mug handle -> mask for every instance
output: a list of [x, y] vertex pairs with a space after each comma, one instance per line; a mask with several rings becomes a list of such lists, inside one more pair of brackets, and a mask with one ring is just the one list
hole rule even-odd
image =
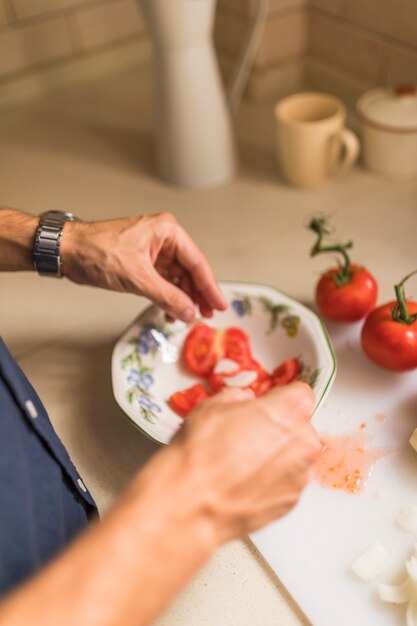
[[331, 169], [330, 173], [333, 175], [339, 175], [346, 172], [352, 166], [359, 156], [360, 148], [360, 143], [358, 137], [351, 130], [344, 128], [332, 137], [336, 150], [332, 150], [333, 155], [336, 152], [334, 160], [332, 159]]

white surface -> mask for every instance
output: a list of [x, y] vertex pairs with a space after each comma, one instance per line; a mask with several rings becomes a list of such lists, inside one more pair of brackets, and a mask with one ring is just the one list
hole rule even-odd
[[[394, 564], [388, 573], [379, 579], [389, 583], [402, 572], [405, 561], [412, 549], [416, 537], [400, 531], [396, 521], [399, 513], [405, 505], [417, 502], [417, 456], [407, 441], [417, 421], [417, 372], [393, 375], [368, 362], [359, 349], [358, 324], [351, 329], [331, 327], [338, 363], [338, 373], [332, 392], [313, 421], [320, 434], [360, 433], [360, 424], [364, 422], [371, 437], [371, 445], [392, 448], [396, 451], [377, 462], [371, 474], [364, 493], [354, 494], [324, 488], [314, 481], [308, 487], [298, 507], [284, 519], [255, 534], [252, 539], [257, 547], [297, 601], [314, 626], [397, 626], [404, 625], [404, 606], [394, 607], [385, 604], [378, 600], [374, 585], [358, 582], [351, 570], [351, 562], [374, 542], [380, 543], [393, 558]], [[374, 416], [385, 415], [385, 422], [378, 421]]]

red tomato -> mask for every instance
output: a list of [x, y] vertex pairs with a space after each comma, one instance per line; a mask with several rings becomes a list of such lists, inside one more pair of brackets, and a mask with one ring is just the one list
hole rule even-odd
[[262, 396], [270, 390], [272, 386], [272, 382], [271, 377], [268, 372], [267, 372], [260, 367], [258, 371], [258, 378], [249, 387], [254, 392], [257, 397]]
[[364, 268], [351, 264], [350, 267], [352, 274], [350, 281], [344, 285], [338, 286], [333, 278], [341, 271], [337, 268], [332, 268], [322, 275], [316, 287], [316, 301], [320, 310], [325, 317], [334, 321], [343, 322], [354, 322], [360, 320], [373, 309], [376, 303], [378, 289], [377, 284], [373, 276]]
[[250, 341], [248, 335], [241, 329], [234, 327], [230, 327], [225, 330], [223, 341], [224, 343], [224, 357], [232, 360], [242, 366], [246, 366], [253, 361], [250, 345]]
[[168, 403], [173, 410], [182, 417], [186, 417], [190, 412], [204, 400], [210, 396], [209, 392], [200, 384], [195, 384], [195, 385], [187, 389], [175, 393], [169, 398]]
[[186, 366], [190, 371], [198, 376], [206, 376], [210, 374], [218, 359], [223, 356], [222, 333], [211, 327], [203, 323], [199, 323], [190, 331], [185, 341], [183, 351], [183, 356]]
[[[253, 390], [256, 396], [264, 395], [271, 387], [271, 376], [261, 367], [259, 363], [253, 359], [238, 370], [240, 372], [245, 371], [256, 371], [258, 375], [256, 380], [246, 387]], [[234, 376], [239, 372], [234, 372], [233, 374], [218, 374], [212, 373], [208, 378], [209, 384], [214, 393], [218, 391], [228, 384], [226, 379]]]
[[[392, 319], [392, 312], [397, 303], [393, 301], [374, 309], [368, 316], [362, 330], [361, 341], [364, 352], [375, 363], [385, 368], [396, 371], [404, 371], [417, 368], [417, 321], [407, 324]], [[407, 301], [406, 306], [411, 315], [417, 313], [417, 302]]]
[[285, 385], [297, 379], [300, 373], [301, 369], [299, 360], [297, 358], [293, 358], [285, 361], [274, 370], [271, 376], [272, 386], [280, 386]]

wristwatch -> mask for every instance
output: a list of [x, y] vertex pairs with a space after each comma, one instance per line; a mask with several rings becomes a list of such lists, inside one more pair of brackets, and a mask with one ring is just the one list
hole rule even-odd
[[62, 266], [60, 254], [60, 245], [64, 226], [67, 221], [80, 221], [71, 213], [66, 213], [59, 211], [48, 211], [41, 214], [39, 224], [36, 233], [33, 258], [36, 271], [43, 276], [49, 276], [62, 278]]

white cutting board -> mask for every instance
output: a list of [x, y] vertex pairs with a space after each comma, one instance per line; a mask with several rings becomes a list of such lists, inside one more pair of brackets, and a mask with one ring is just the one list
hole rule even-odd
[[[393, 567], [378, 580], [391, 583], [403, 579], [404, 561], [410, 553], [417, 536], [399, 530], [396, 519], [402, 508], [412, 503], [417, 504], [417, 455], [408, 444], [408, 440], [417, 423], [417, 371], [404, 374], [391, 373], [375, 366], [366, 359], [359, 346], [360, 324], [339, 327], [334, 324], [327, 324], [335, 349], [338, 366], [335, 383], [327, 399], [313, 420], [314, 425], [321, 434], [346, 434], [350, 432], [359, 433], [361, 423], [365, 422], [376, 446], [394, 446], [397, 452], [377, 462], [368, 480], [365, 492], [357, 495], [322, 487], [314, 481], [308, 486], [296, 508], [284, 518], [251, 536], [252, 541], [278, 576], [314, 626], [401, 626], [405, 624], [405, 605], [395, 606], [386, 604], [379, 600], [374, 583], [359, 582], [350, 570], [350, 563], [375, 541], [379, 541], [393, 558]], [[381, 413], [387, 418], [382, 423], [374, 418]]]

